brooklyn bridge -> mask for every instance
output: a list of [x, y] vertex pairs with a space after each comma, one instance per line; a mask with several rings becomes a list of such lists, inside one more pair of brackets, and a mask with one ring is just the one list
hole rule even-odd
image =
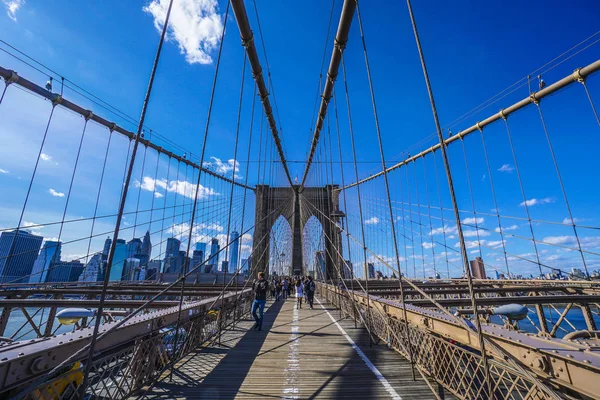
[[[598, 143], [600, 119], [595, 102], [600, 94], [599, 31], [568, 38], [569, 46], [544, 55], [533, 72], [520, 65], [521, 59], [492, 59], [476, 54], [456, 71], [506, 69], [524, 77], [507, 87], [493, 76], [472, 86], [486, 100], [457, 118], [443, 107], [475, 92], [470, 86], [447, 86], [437, 75], [443, 48], [431, 38], [429, 18], [437, 18], [433, 3], [398, 2], [390, 16], [378, 2], [340, 0], [320, 3], [302, 29], [325, 33], [315, 51], [321, 68], [309, 70], [315, 90], [309, 131], [287, 129], [285, 105], [294, 71], [278, 71], [273, 59], [286, 50], [269, 44], [276, 25], [282, 42], [299, 47], [313, 35], [292, 38], [283, 15], [270, 15], [267, 2], [236, 0], [223, 1], [151, 0], [143, 11], [154, 19], [153, 34], [142, 39], [152, 53], [138, 72], [146, 81], [141, 98], [131, 85], [121, 86], [114, 97], [142, 108], [137, 119], [43, 62], [44, 49], [33, 55], [0, 30], [0, 189], [0, 397], [4, 399], [228, 399], [232, 398], [600, 399], [600, 228], [598, 210]], [[311, 276], [316, 284], [314, 305], [299, 308], [294, 297], [280, 298], [276, 283]], [[213, 38], [190, 50], [182, 36], [182, 20], [190, 11], [196, 24], [214, 24]], [[262, 329], [256, 332], [252, 312], [259, 272], [271, 283]], [[176, 78], [192, 70], [201, 87], [192, 105], [179, 103], [177, 91], [191, 91]], [[30, 3], [5, 0], [7, 22], [22, 23], [21, 14]], [[117, 69], [105, 72], [102, 85], [121, 80]], [[435, 41], [458, 40], [453, 32], [437, 30]], [[306, 143], [306, 159], [291, 157], [298, 143]], [[187, 71], [176, 72], [173, 62], [185, 53]], [[392, 21], [401, 33], [389, 33], [378, 20]], [[403, 54], [397, 55], [385, 42], [402, 42]], [[173, 128], [152, 129], [159, 116]], [[399, 70], [404, 62], [415, 67], [410, 77]], [[491, 42], [480, 51], [494, 53]], [[299, 53], [298, 71], [306, 66]]]

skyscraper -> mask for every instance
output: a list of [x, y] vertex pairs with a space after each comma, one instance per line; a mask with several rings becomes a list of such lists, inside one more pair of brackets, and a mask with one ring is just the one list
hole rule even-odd
[[42, 283], [46, 282], [48, 273], [50, 270], [51, 264], [60, 261], [61, 253], [61, 243], [57, 241], [45, 241], [43, 247], [34, 263], [29, 279], [29, 283]]
[[229, 262], [227, 260], [223, 260], [221, 264], [221, 271], [226, 273], [229, 272]]
[[164, 273], [178, 273], [181, 269], [182, 264], [180, 258], [180, 247], [181, 243], [178, 239], [174, 238], [168, 238], [167, 241], [164, 262]]
[[143, 239], [142, 244], [141, 251], [140, 255], [144, 256], [146, 260], [146, 262], [141, 265], [146, 265], [149, 260], [150, 260], [152, 251], [152, 246], [150, 238], [150, 233], [151, 232], [147, 231]]
[[367, 264], [368, 268], [368, 278], [370, 279], [374, 279], [375, 277], [375, 268], [373, 263], [369, 263]]
[[220, 248], [219, 244], [218, 239], [214, 238], [211, 241], [211, 257], [209, 261], [209, 264], [211, 264], [215, 266], [218, 266], [219, 258], [219, 254]]
[[124, 267], [122, 275], [122, 280], [129, 281], [135, 281], [139, 279], [140, 272], [141, 268], [141, 264], [138, 258], [129, 257], [125, 260]]
[[487, 279], [487, 278], [485, 270], [484, 263], [481, 257], [476, 257], [476, 259], [470, 261], [470, 265], [473, 278], [478, 279]]
[[79, 280], [81, 282], [97, 282], [103, 280], [104, 276], [103, 274], [105, 261], [103, 259], [103, 253], [97, 253], [89, 260], [82, 274], [80, 275]]
[[191, 268], [195, 268], [199, 266], [204, 260], [204, 251], [202, 250], [194, 250], [193, 253], [192, 264]]
[[105, 260], [109, 257], [108, 256], [112, 242], [111, 238], [109, 237], [107, 237], [107, 239], [105, 241], [103, 250], [102, 255], [104, 260], [107, 261]]
[[13, 282], [26, 283], [29, 281], [29, 275], [37, 258], [43, 239], [43, 237], [32, 234], [26, 231], [12, 231], [10, 232], [3, 232], [0, 236], [0, 281], [4, 283], [9, 283]]
[[133, 238], [132, 240], [128, 242], [128, 257], [134, 257], [139, 254], [141, 254], [142, 247], [142, 243], [141, 239], [137, 238]]
[[239, 266], [238, 265], [240, 245], [239, 234], [237, 231], [232, 231], [230, 238], [231, 244], [231, 248], [230, 253], [231, 251], [230, 261], [229, 265], [231, 266], [231, 271], [236, 271]]
[[51, 268], [47, 276], [46, 282], [74, 282], [78, 280], [84, 269], [84, 264], [77, 260], [73, 260], [71, 261], [58, 261], [51, 264]]
[[156, 280], [158, 277], [158, 275], [161, 271], [161, 264], [162, 264], [161, 260], [153, 260], [149, 261], [148, 266], [146, 271], [145, 280]]
[[174, 238], [168, 238], [167, 241], [166, 246], [165, 257], [175, 257], [179, 254], [180, 246], [181, 242], [178, 239]]
[[122, 280], [126, 260], [128, 257], [128, 245], [124, 239], [117, 239], [117, 241], [110, 274], [110, 281], [118, 281]]
[[197, 242], [196, 245], [196, 250], [201, 251], [205, 253], [206, 247], [206, 243], [201, 242]]
[[327, 278], [326, 273], [325, 252], [323, 251], [317, 251], [315, 254], [315, 261], [316, 265], [315, 274], [315, 279], [325, 279]]

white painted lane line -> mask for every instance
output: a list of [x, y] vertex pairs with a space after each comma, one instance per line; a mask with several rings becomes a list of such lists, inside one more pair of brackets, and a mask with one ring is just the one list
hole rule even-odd
[[331, 320], [337, 327], [371, 371], [381, 383], [390, 395], [392, 399], [402, 400], [401, 396], [394, 389], [383, 375], [377, 368], [363, 352], [348, 335], [346, 332], [323, 305], [318, 298], [314, 298], [328, 315]]
[[290, 347], [288, 355], [288, 366], [284, 369], [285, 373], [286, 383], [283, 392], [284, 396], [283, 399], [298, 399], [299, 397], [300, 390], [297, 386], [297, 380], [300, 369], [299, 338], [299, 314], [298, 310], [294, 304], [291, 332], [289, 339], [290, 341]]

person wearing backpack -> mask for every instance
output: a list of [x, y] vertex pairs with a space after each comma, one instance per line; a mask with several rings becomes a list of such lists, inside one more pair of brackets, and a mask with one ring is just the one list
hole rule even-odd
[[313, 309], [314, 293], [315, 295], [316, 287], [315, 283], [313, 280], [312, 276], [308, 276], [307, 278], [307, 282], [305, 285], [307, 301], [310, 309]]
[[[256, 322], [253, 329], [261, 332], [262, 328], [264, 309], [266, 302], [267, 291], [269, 290], [269, 284], [264, 278], [264, 273], [259, 271], [258, 275], [258, 279], [253, 282], [253, 291], [255, 298], [251, 310], [253, 317]], [[256, 311], [259, 311], [259, 315], [257, 315]]]

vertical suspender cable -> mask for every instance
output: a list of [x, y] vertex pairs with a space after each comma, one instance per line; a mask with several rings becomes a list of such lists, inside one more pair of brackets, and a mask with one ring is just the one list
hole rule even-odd
[[[362, 206], [360, 185], [356, 185], [357, 190], [359, 214], [359, 218], [361, 229], [361, 235], [363, 251], [363, 271], [365, 282], [365, 286], [367, 301], [366, 325], [369, 332], [369, 343], [371, 347], [373, 340], [371, 332], [370, 304], [369, 283], [369, 279], [367, 258], [366, 237], [365, 233], [363, 211]], [[346, 71], [344, 58], [342, 54], [342, 60], [341, 60], [345, 91], [346, 100], [349, 123], [349, 132], [351, 141], [353, 157], [353, 163], [356, 181], [359, 180], [356, 151], [351, 113], [351, 111]]]
[[407, 346], [408, 350], [409, 360], [411, 363], [411, 368], [413, 380], [415, 380], [414, 362], [412, 352], [412, 347], [410, 344], [410, 338], [405, 301], [405, 297], [397, 238], [393, 212], [388, 178], [387, 173], [384, 153], [375, 97], [368, 56], [359, 4], [357, 0], [356, 8], [363, 49], [372, 104], [374, 117], [381, 160], [387, 200], [393, 240], [397, 268], [398, 270], [398, 279], [400, 291], [403, 314], [409, 345]]
[[123, 215], [128, 189], [130, 182], [140, 138], [153, 85], [155, 76], [168, 26], [173, 0], [170, 0], [157, 51], [153, 65], [147, 90], [145, 96], [136, 135], [132, 154], [126, 178], [121, 197], [113, 238], [109, 252], [106, 271], [98, 307], [97, 316], [90, 344], [87, 360], [84, 366], [84, 374], [83, 381], [79, 388], [79, 397], [84, 398], [86, 388], [89, 382], [89, 375], [94, 354], [95, 346], [101, 322], [101, 316], [103, 312], [104, 305], [112, 264], [114, 258], [120, 226]]
[[447, 177], [450, 194], [454, 210], [461, 251], [470, 294], [471, 300], [479, 341], [480, 349], [485, 371], [485, 379], [487, 383], [487, 398], [491, 398], [493, 395], [492, 389], [493, 385], [489, 364], [486, 353], [483, 332], [481, 328], [481, 322], [478, 316], [477, 307], [477, 302], [475, 296], [471, 274], [469, 267], [468, 258], [460, 218], [460, 214], [455, 194], [451, 172], [443, 136], [436, 108], [433, 94], [421, 45], [414, 15], [412, 10], [411, 1], [407, 0], [407, 4], [415, 39], [431, 105], [434, 120], [442, 154]]

